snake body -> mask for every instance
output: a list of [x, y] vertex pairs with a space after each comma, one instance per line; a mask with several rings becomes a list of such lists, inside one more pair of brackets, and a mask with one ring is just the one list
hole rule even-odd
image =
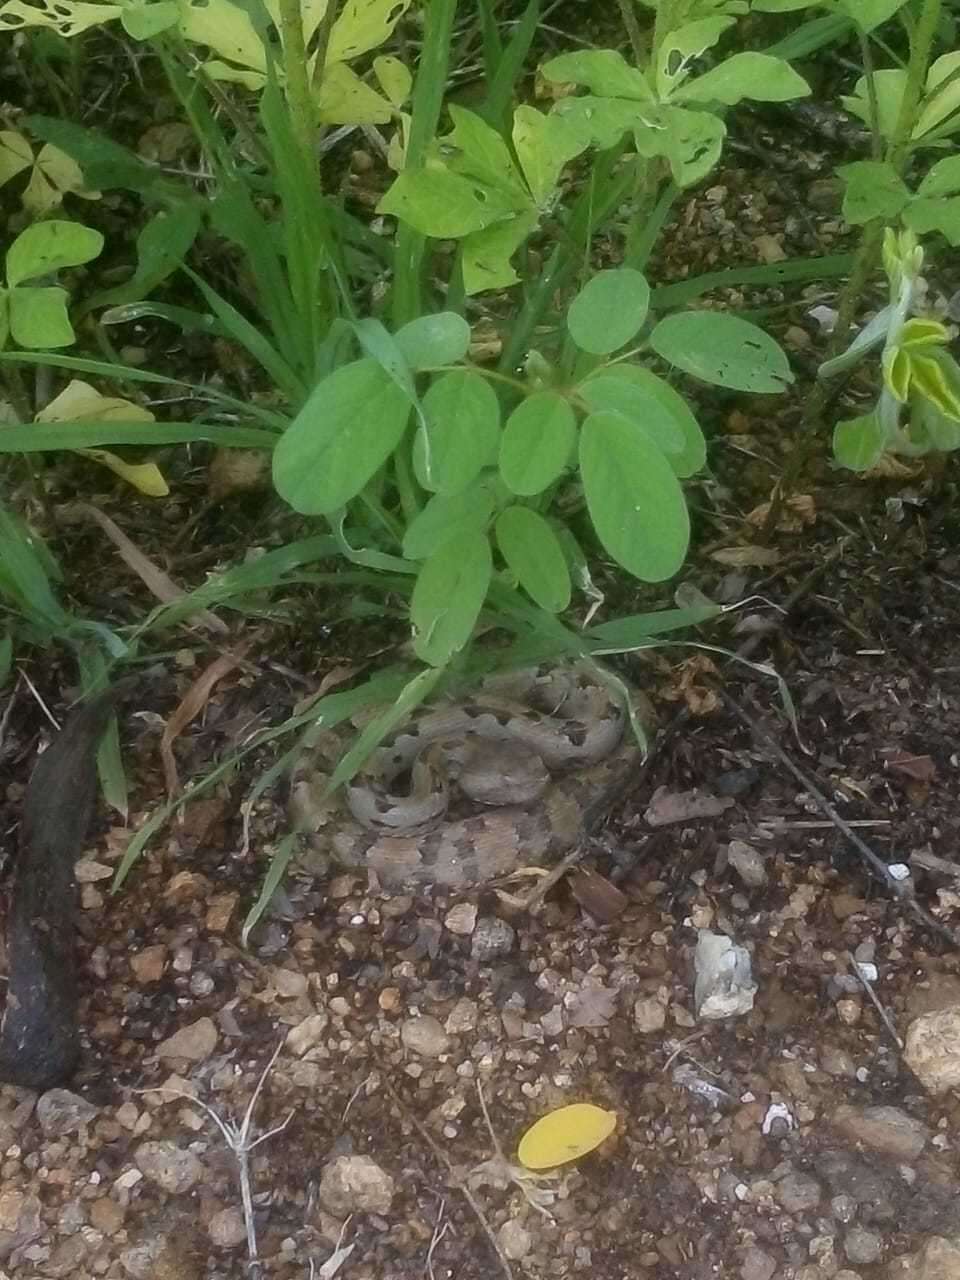
[[[626, 711], [585, 663], [562, 668], [539, 668], [488, 678], [473, 699], [427, 707], [371, 755], [363, 770], [342, 793], [322, 799], [330, 772], [349, 744], [348, 736], [330, 732], [300, 758], [292, 777], [290, 812], [294, 826], [305, 834], [307, 847], [299, 863], [308, 872], [325, 871], [330, 862], [375, 873], [383, 888], [417, 889], [434, 884], [457, 889], [480, 884], [525, 866], [544, 864], [571, 848], [580, 836], [585, 805], [640, 754], [632, 734], [625, 735]], [[639, 693], [632, 693], [633, 706], [642, 719], [651, 724], [649, 705]]]

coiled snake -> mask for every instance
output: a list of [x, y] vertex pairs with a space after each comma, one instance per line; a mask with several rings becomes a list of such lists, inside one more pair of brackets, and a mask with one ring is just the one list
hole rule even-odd
[[[372, 871], [385, 889], [420, 888], [434, 884], [455, 888], [478, 885], [527, 865], [542, 865], [571, 848], [580, 837], [585, 806], [641, 753], [632, 732], [625, 733], [627, 713], [586, 663], [559, 668], [538, 668], [488, 678], [473, 700], [430, 706], [374, 752], [352, 784], [326, 800], [320, 799], [330, 771], [349, 745], [349, 735], [330, 732], [299, 759], [291, 779], [290, 814], [295, 827], [305, 833], [307, 849], [298, 863], [306, 871], [326, 871], [331, 860], [346, 867]], [[631, 702], [642, 724], [653, 725], [652, 710], [643, 695], [631, 690]], [[408, 788], [404, 795], [393, 791], [404, 780]]]

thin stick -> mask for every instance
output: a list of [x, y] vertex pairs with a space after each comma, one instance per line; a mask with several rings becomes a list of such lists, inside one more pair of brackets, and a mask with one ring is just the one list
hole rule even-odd
[[755, 719], [748, 714], [732, 696], [723, 691], [719, 691], [726, 705], [755, 736], [800, 783], [821, 809], [853, 846], [869, 868], [893, 897], [905, 905], [926, 926], [949, 941], [955, 949], [960, 949], [960, 941], [952, 931], [925, 911], [916, 900], [912, 880], [898, 880], [891, 873], [886, 863], [862, 840], [831, 803], [813, 779], [796, 765], [774, 739]]
[[414, 1127], [440, 1163], [446, 1168], [451, 1185], [455, 1186], [463, 1195], [476, 1217], [499, 1261], [506, 1280], [514, 1280], [511, 1267], [482, 1209], [472, 1191], [463, 1181], [447, 1155], [422, 1123], [405, 1105], [393, 1086], [385, 1069], [381, 1081], [394, 1102], [403, 1115]]
[[853, 972], [863, 987], [874, 1006], [882, 1023], [900, 1054], [904, 1046], [889, 1016], [879, 1000], [871, 983], [867, 978], [860, 963], [856, 960], [852, 953], [847, 953], [847, 960]]

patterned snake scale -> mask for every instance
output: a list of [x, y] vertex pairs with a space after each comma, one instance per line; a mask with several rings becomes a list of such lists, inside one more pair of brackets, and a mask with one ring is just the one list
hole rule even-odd
[[[322, 802], [320, 798], [330, 772], [350, 744], [350, 732], [329, 732], [299, 758], [291, 779], [290, 820], [307, 837], [298, 864], [303, 872], [325, 874], [331, 863], [373, 873], [385, 890], [420, 889], [436, 884], [455, 889], [478, 885], [525, 867], [551, 862], [578, 842], [587, 804], [641, 755], [632, 734], [625, 735], [626, 713], [586, 663], [557, 668], [538, 668], [487, 678], [473, 700], [429, 705], [374, 752], [352, 784]], [[651, 728], [654, 718], [647, 698], [633, 690], [630, 698], [641, 722]]]

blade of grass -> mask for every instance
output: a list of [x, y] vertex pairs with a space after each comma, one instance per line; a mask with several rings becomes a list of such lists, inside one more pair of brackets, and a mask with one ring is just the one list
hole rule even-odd
[[[457, 0], [432, 0], [424, 9], [424, 38], [415, 83], [406, 160], [406, 168], [415, 169], [423, 166], [428, 147], [436, 135], [446, 89], [453, 24], [457, 8]], [[392, 317], [394, 330], [420, 316], [422, 309], [422, 272], [426, 239], [405, 223], [400, 223], [396, 238], [394, 283], [392, 303]]]

